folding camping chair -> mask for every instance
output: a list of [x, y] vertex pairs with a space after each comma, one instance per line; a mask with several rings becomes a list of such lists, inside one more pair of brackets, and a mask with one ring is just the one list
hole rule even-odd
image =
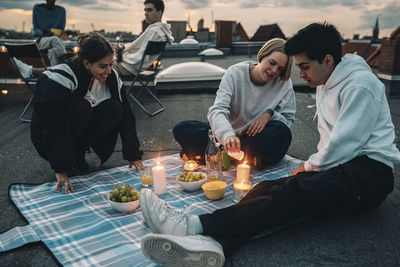
[[[154, 82], [155, 77], [159, 71], [159, 63], [162, 57], [167, 41], [156, 42], [154, 41], [149, 41], [147, 45], [143, 55], [137, 72], [131, 81], [124, 80], [124, 84], [130, 84], [128, 90], [128, 94], [149, 116], [153, 116], [159, 113], [164, 110], [164, 107], [160, 101], [157, 97], [151, 90], [148, 86], [149, 82]], [[157, 102], [160, 108], [153, 112], [151, 112], [138, 100], [144, 90]], [[143, 67], [144, 62], [147, 56], [153, 56], [158, 55], [157, 59], [153, 65], [153, 70], [144, 70]], [[136, 82], [140, 82], [140, 87], [138, 90], [134, 87]]]
[[23, 117], [31, 104], [33, 97], [37, 80], [37, 77], [24, 77], [18, 63], [17, 64], [17, 60], [25, 59], [34, 60], [35, 64], [42, 64], [38, 67], [43, 67], [47, 70], [47, 66], [41, 55], [40, 51], [39, 51], [35, 42], [30, 43], [16, 44], [8, 43], [4, 43], [7, 49], [7, 52], [12, 63], [16, 69], [21, 79], [28, 87], [32, 91], [32, 95], [29, 101], [20, 116], [20, 120], [24, 122], [28, 122], [32, 121]]

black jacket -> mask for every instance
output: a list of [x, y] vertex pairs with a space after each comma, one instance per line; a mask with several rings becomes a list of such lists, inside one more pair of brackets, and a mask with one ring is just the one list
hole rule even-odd
[[[80, 101], [86, 96], [92, 75], [84, 68], [79, 59], [75, 58], [43, 73], [38, 80], [33, 100], [33, 112], [31, 126], [31, 139], [38, 153], [45, 159], [50, 162], [51, 167], [57, 172], [65, 172], [71, 169], [74, 153], [74, 146], [71, 133], [71, 127], [69, 119], [69, 114]], [[123, 158], [129, 161], [140, 160], [143, 153], [139, 149], [140, 145], [137, 136], [134, 116], [127, 101], [125, 91], [121, 92], [122, 103], [119, 95], [117, 76], [113, 70], [106, 81], [111, 94], [111, 98], [118, 100], [121, 104], [123, 108], [123, 115], [118, 127], [95, 144], [91, 146], [100, 159], [102, 165], [111, 155], [115, 147], [119, 132], [122, 140], [122, 146]], [[55, 73], [60, 74], [56, 80], [50, 73]]]

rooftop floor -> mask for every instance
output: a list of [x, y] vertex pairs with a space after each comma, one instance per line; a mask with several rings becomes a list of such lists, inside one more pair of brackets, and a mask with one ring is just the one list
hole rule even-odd
[[[244, 246], [227, 261], [227, 266], [313, 266], [318, 265], [345, 266], [400, 266], [400, 198], [399, 185], [400, 169], [398, 165], [395, 169], [395, 189], [381, 206], [371, 213], [360, 217], [348, 216], [337, 218], [324, 218], [309, 220], [271, 236], [254, 241]], [[30, 124], [21, 123], [18, 118], [24, 105], [14, 105], [0, 109], [0, 169], [1, 173], [0, 188], [0, 202], [3, 203], [0, 213], [0, 233], [16, 226], [26, 225], [17, 210], [8, 202], [8, 186], [13, 183], [44, 183], [56, 180], [46, 161], [39, 157], [30, 140]], [[137, 120], [138, 133], [145, 159], [176, 153], [180, 151], [179, 145], [173, 140], [172, 129], [175, 124], [183, 120], [196, 120], [205, 121], [208, 108], [214, 102], [215, 93], [193, 93], [191, 94], [163, 94], [159, 96], [166, 109], [154, 117], [149, 117], [134, 104], [134, 110]], [[315, 110], [314, 94], [297, 91], [296, 96], [297, 109], [296, 120], [292, 128], [293, 139], [288, 154], [306, 160], [310, 154], [316, 151], [318, 140], [316, 122], [312, 120]], [[35, 243], [0, 255], [1, 266], [55, 266], [58, 264], [42, 243]], [[396, 129], [397, 145], [399, 148], [400, 118], [400, 99], [389, 99], [392, 117]], [[101, 168], [107, 169], [126, 164], [122, 159], [120, 141], [111, 158]], [[99, 160], [91, 153], [88, 157], [91, 172], [99, 170]], [[224, 58], [218, 63], [227, 67], [236, 62], [247, 59], [239, 59]]]

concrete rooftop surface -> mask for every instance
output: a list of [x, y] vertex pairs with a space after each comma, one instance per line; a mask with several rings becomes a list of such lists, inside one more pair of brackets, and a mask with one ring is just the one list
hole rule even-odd
[[[385, 266], [400, 266], [400, 191], [399, 174], [400, 166], [395, 167], [395, 188], [382, 205], [369, 214], [358, 216], [327, 217], [308, 220], [267, 237], [259, 239], [245, 245], [226, 261], [226, 266]], [[0, 202], [2, 206], [0, 213], [0, 234], [16, 226], [21, 226], [27, 224], [15, 207], [9, 202], [8, 188], [11, 183], [24, 183], [37, 184], [56, 181], [55, 176], [48, 163], [38, 156], [30, 140], [30, 125], [18, 119], [24, 105], [10, 105], [0, 108], [0, 168], [1, 174], [0, 185]], [[172, 129], [175, 124], [183, 120], [195, 120], [206, 121], [206, 115], [215, 98], [215, 92], [202, 92], [168, 94], [160, 92], [159, 97], [165, 107], [164, 111], [153, 117], [149, 117], [136, 104], [132, 104], [137, 121], [138, 135], [144, 155], [144, 159], [178, 153], [181, 147], [173, 140]], [[292, 128], [293, 139], [288, 154], [305, 160], [311, 154], [315, 152], [319, 137], [316, 124], [312, 119], [315, 112], [315, 95], [313, 91], [296, 90], [297, 113], [295, 122]], [[0, 266], [57, 266], [57, 261], [43, 244], [39, 242], [0, 254]], [[103, 166], [99, 167], [99, 161], [93, 153], [87, 156], [90, 166], [89, 172], [121, 166], [127, 163], [122, 158], [120, 140], [111, 158]], [[395, 126], [397, 146], [399, 147], [400, 117], [400, 99], [388, 98], [392, 117]], [[207, 62], [226, 68], [235, 63], [250, 59], [243, 56], [211, 60]], [[184, 59], [168, 58], [163, 61], [164, 68], [176, 63], [190, 60], [199, 61], [199, 58]]]

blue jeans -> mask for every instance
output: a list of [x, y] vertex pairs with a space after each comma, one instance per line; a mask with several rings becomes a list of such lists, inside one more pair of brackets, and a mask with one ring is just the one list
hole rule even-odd
[[[291, 142], [292, 137], [290, 129], [283, 123], [279, 121], [270, 121], [262, 131], [254, 136], [249, 136], [246, 134], [239, 136], [241, 143], [241, 150], [251, 157], [256, 156], [262, 161], [262, 165], [266, 166], [274, 164], [278, 162], [283, 158], [287, 151]], [[210, 127], [209, 123], [190, 120], [192, 121], [183, 121], [174, 126], [173, 132], [174, 138], [182, 146], [182, 153], [186, 154], [190, 159], [194, 159], [196, 155], [204, 156], [208, 141], [208, 131]]]

